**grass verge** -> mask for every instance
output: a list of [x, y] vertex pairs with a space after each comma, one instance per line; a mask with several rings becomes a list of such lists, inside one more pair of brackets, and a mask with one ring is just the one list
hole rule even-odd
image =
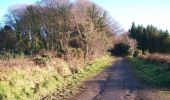
[[108, 56], [106, 56], [102, 58], [97, 60], [93, 63], [92, 64], [87, 66], [83, 69], [81, 70], [77, 73], [72, 74], [69, 76], [62, 76], [56, 71], [55, 67], [49, 67], [41, 68], [37, 67], [31, 68], [22, 69], [17, 67], [4, 69], [5, 70], [0, 70], [0, 100], [30, 100], [47, 99], [52, 97], [52, 96], [54, 92], [58, 99], [62, 99], [66, 98], [70, 95], [75, 94], [76, 90], [77, 87], [85, 80], [91, 76], [92, 76], [100, 72], [106, 68], [113, 60], [114, 59]]
[[129, 58], [129, 62], [131, 63], [133, 67], [132, 68], [135, 74], [135, 75], [139, 81], [153, 85], [166, 87], [170, 87], [170, 71], [165, 69], [169, 66], [165, 63], [166, 64], [156, 63], [152, 63], [147, 61], [136, 59], [138, 58]]
[[67, 100], [74, 96], [78, 91], [77, 91], [79, 87], [80, 86], [84, 83], [83, 82], [87, 80], [91, 77], [98, 74], [108, 67], [109, 66], [110, 66], [115, 59], [109, 56], [106, 56], [101, 59], [98, 59], [93, 63], [92, 64], [87, 66], [83, 69], [77, 73], [73, 74], [72, 75], [65, 78], [63, 79], [65, 79], [64, 84], [60, 87], [60, 91], [58, 87], [55, 92], [44, 97], [43, 99], [47, 100], [52, 99], [63, 100], [63, 99]]

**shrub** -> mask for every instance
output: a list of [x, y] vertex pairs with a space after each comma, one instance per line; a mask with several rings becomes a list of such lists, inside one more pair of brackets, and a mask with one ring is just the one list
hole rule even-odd
[[78, 48], [69, 48], [68, 50], [68, 54], [66, 56], [66, 61], [69, 63], [71, 71], [74, 73], [78, 72], [78, 70], [82, 68], [84, 65], [84, 53], [82, 49]]
[[115, 48], [115, 52], [121, 55], [128, 55], [129, 51], [128, 53], [130, 46], [124, 43], [118, 43], [117, 45], [116, 43], [114, 50]]
[[135, 51], [137, 47], [137, 41], [133, 39], [128, 36], [129, 33], [124, 33], [126, 34], [123, 34], [117, 37], [117, 39], [115, 40], [117, 44], [116, 43], [115, 47], [119, 46], [124, 47], [124, 50], [119, 52], [122, 52], [124, 55], [133, 56]]
[[40, 58], [37, 58], [33, 59], [33, 60], [36, 65], [42, 66], [46, 66], [46, 61], [44, 59]]
[[35, 58], [33, 60], [35, 64], [40, 66], [43, 67], [41, 66], [46, 66], [47, 64], [47, 62], [51, 61], [51, 57], [47, 55], [41, 55], [43, 56], [38, 56]]
[[63, 62], [59, 64], [63, 66], [59, 66], [58, 69], [58, 73], [62, 76], [67, 76], [72, 74], [68, 64]]
[[143, 55], [148, 55], [149, 54], [149, 50], [145, 50], [143, 53]]
[[133, 56], [136, 57], [140, 57], [142, 54], [142, 50], [136, 49]]
[[50, 59], [52, 58], [48, 55], [43, 54], [43, 55], [40, 56], [45, 60], [48, 61], [52, 60]]
[[79, 38], [74, 38], [69, 41], [69, 46], [73, 48], [83, 48], [84, 45], [82, 40]]
[[5, 51], [1, 51], [0, 54], [0, 58], [3, 59], [8, 59], [8, 60], [12, 58], [13, 58], [13, 54], [11, 52]]

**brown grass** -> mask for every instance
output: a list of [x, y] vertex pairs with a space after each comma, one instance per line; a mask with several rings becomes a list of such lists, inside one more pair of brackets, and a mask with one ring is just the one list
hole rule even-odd
[[165, 63], [170, 63], [170, 55], [168, 54], [152, 53], [152, 54], [147, 53], [149, 54], [141, 55], [140, 58], [141, 59], [152, 62]]
[[[73, 48], [69, 48], [68, 50], [68, 54], [63, 57], [60, 57], [56, 56], [56, 53], [52, 51], [42, 51], [35, 55], [27, 57], [21, 58], [16, 58], [4, 59], [0, 59], [0, 70], [9, 69], [18, 68], [26, 70], [30, 68], [33, 68], [40, 67], [40, 68], [52, 66], [57, 68], [57, 70], [61, 72], [65, 70], [63, 66], [65, 66], [66, 65], [72, 72], [73, 73], [80, 71], [85, 65], [93, 63], [96, 59], [96, 58], [100, 58], [102, 56], [96, 55], [99, 53], [91, 54], [91, 55], [89, 54], [87, 58], [88, 58], [85, 64], [84, 54], [82, 50], [78, 48], [78, 49]], [[36, 60], [41, 60], [45, 61], [45, 64], [40, 64], [42, 63], [41, 61], [37, 63]], [[47, 60], [43, 57], [41, 56], [45, 56], [46, 59], [46, 56], [50, 58], [50, 60], [47, 59]], [[63, 69], [60, 69], [61, 68]]]
[[2, 60], [0, 60], [0, 69], [5, 68], [17, 67], [24, 68], [32, 66], [36, 66], [33, 61], [34, 60], [32, 60], [28, 58], [16, 58], [16, 59]]

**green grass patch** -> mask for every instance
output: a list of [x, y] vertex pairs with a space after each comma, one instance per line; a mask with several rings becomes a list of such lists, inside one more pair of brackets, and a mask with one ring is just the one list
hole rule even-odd
[[153, 85], [166, 87], [170, 87], [170, 71], [165, 69], [169, 68], [168, 67], [168, 64], [154, 63], [149, 62], [135, 58], [129, 58], [129, 62], [131, 63], [133, 67], [132, 68], [135, 74], [135, 75], [137, 78], [138, 79], [143, 82], [146, 83]]
[[[112, 63], [115, 59], [111, 57], [107, 56], [103, 57], [102, 59], [98, 59], [93, 63], [92, 64], [87, 66], [83, 69], [81, 70], [77, 73], [76, 73], [64, 78], [65, 80], [63, 85], [61, 85], [63, 86], [59, 88], [62, 90], [57, 89], [56, 93], [52, 94], [56, 96], [57, 95], [58, 95], [57, 98], [60, 95], [61, 98], [59, 99], [70, 99], [69, 96], [70, 95], [75, 95], [77, 92], [77, 88], [78, 90], [79, 86], [83, 84], [83, 82], [87, 80], [91, 77], [98, 74], [108, 67], [108, 66], [112, 64]], [[46, 100], [50, 99], [53, 97], [49, 95], [45, 97]], [[69, 95], [68, 93], [67, 95], [68, 91], [70, 91]]]
[[16, 68], [9, 68], [0, 71], [0, 100], [37, 100], [42, 98], [42, 97], [46, 98], [50, 97], [49, 95], [53, 94], [51, 93], [56, 93], [57, 96], [58, 94], [61, 98], [65, 98], [65, 93], [69, 92], [67, 91], [72, 91], [71, 95], [72, 94], [75, 94], [77, 87], [84, 81], [90, 77], [97, 74], [98, 73], [105, 69], [113, 60], [114, 59], [108, 56], [106, 56], [101, 59], [96, 60], [94, 63], [85, 67], [77, 73], [72, 74], [68, 76], [63, 76], [59, 74], [55, 67], [50, 66], [52, 67], [38, 68], [40, 67], [29, 68], [23, 69], [15, 67]]

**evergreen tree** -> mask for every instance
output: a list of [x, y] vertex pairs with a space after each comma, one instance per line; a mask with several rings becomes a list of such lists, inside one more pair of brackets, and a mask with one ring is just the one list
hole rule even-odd
[[151, 52], [155, 52], [170, 53], [170, 51], [169, 47], [170, 47], [169, 43], [170, 39], [169, 40], [170, 35], [168, 31], [167, 30], [165, 31], [159, 30], [155, 27], [153, 25], [149, 25], [145, 28], [141, 25], [135, 26], [135, 23], [133, 22], [130, 31], [129, 29], [130, 34], [130, 38], [131, 37], [137, 40], [138, 44], [138, 48], [142, 50], [149, 50]]

